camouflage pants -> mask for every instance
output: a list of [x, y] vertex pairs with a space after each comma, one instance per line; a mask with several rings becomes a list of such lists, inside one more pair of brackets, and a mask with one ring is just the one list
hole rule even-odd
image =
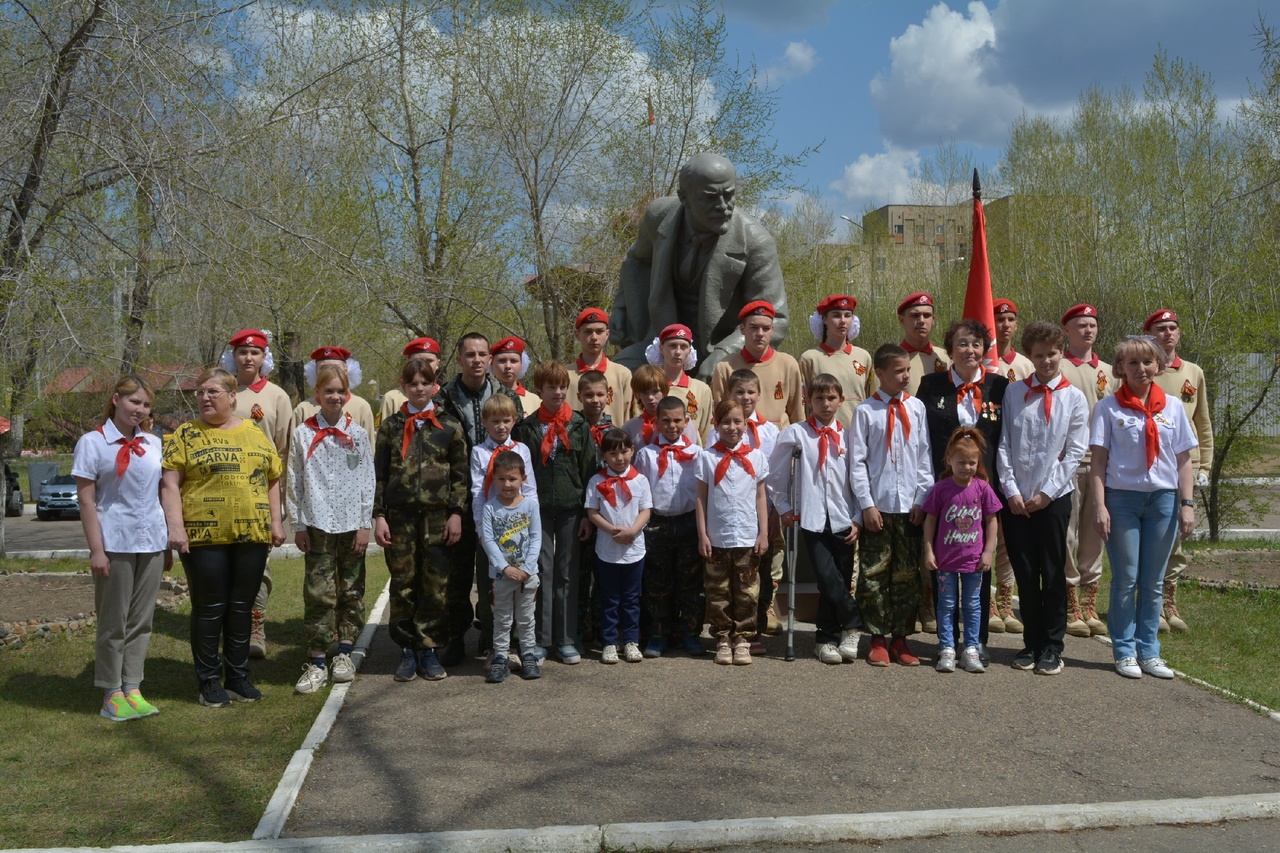
[[451, 564], [449, 551], [444, 545], [444, 530], [448, 515], [444, 510], [419, 513], [388, 513], [387, 518], [392, 543], [384, 552], [390, 575], [390, 593], [388, 630], [392, 640], [401, 646], [418, 649], [442, 646], [449, 640], [449, 630], [446, 591]]
[[876, 635], [906, 636], [914, 632], [915, 620], [922, 593], [919, 570], [922, 536], [921, 528], [910, 523], [907, 514], [881, 513], [885, 528], [876, 534], [863, 529], [859, 540], [860, 574], [857, 587], [856, 602], [862, 614], [866, 631]]
[[707, 618], [712, 636], [718, 641], [725, 640], [732, 642], [751, 639], [756, 634], [757, 608], [760, 585], [759, 567], [761, 558], [750, 547], [725, 549], [712, 548], [712, 556], [705, 564], [705, 589], [707, 605]]
[[355, 531], [333, 535], [314, 527], [308, 527], [311, 549], [305, 556], [306, 572], [304, 586], [304, 626], [310, 637], [309, 651], [324, 654], [331, 643], [336, 640], [354, 642], [365, 625], [364, 595], [365, 591], [365, 554], [353, 552]]
[[649, 635], [664, 638], [677, 631], [694, 636], [700, 635], [705, 609], [703, 598], [703, 564], [697, 550], [697, 530], [694, 512], [678, 516], [652, 515], [645, 529], [646, 556], [642, 585], [642, 599]]

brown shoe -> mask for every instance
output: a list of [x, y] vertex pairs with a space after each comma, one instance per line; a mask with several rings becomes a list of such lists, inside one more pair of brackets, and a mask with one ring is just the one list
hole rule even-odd
[[733, 651], [727, 640], [718, 640], [717, 647], [714, 659], [715, 663], [719, 665], [731, 665], [734, 661]]
[[252, 615], [251, 635], [249, 645], [249, 658], [262, 659], [266, 657], [265, 620], [264, 612], [255, 610]]
[[1190, 629], [1178, 612], [1176, 597], [1176, 583], [1166, 582], [1163, 588], [1163, 597], [1162, 618], [1174, 632], [1186, 632]]
[[752, 664], [752, 659], [749, 642], [744, 641], [740, 641], [732, 650], [732, 664], [736, 666], [743, 666]]
[[1067, 585], [1067, 618], [1066, 633], [1072, 636], [1085, 638], [1090, 637], [1092, 633], [1081, 612], [1078, 601], [1077, 587]]
[[924, 589], [918, 611], [918, 618], [921, 632], [935, 634], [937, 630], [936, 615], [932, 597], [932, 593], [927, 584]]
[[1013, 586], [1008, 584], [998, 584], [996, 598], [994, 603], [995, 609], [1001, 620], [1004, 632], [1016, 634], [1023, 633], [1024, 624], [1013, 615]]
[[774, 605], [770, 605], [766, 613], [766, 627], [761, 633], [767, 636], [776, 636], [782, 633], [784, 629], [784, 625], [775, 612]]
[[1108, 630], [1105, 622], [1101, 620], [1096, 611], [1096, 602], [1098, 591], [1098, 583], [1087, 584], [1081, 584], [1079, 591], [1079, 602], [1081, 613], [1092, 636], [1108, 636]]
[[1005, 633], [1006, 630], [1004, 621], [998, 611], [996, 598], [993, 596], [990, 603], [988, 622], [988, 627], [989, 633]]

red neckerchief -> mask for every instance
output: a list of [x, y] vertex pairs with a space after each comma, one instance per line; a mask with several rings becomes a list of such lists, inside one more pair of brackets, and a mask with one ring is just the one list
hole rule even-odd
[[1175, 369], [1173, 370], [1181, 369], [1183, 363], [1180, 357], [1175, 353], [1175, 354], [1169, 365], [1170, 369]]
[[892, 450], [892, 439], [895, 423], [895, 419], [901, 423], [904, 441], [909, 440], [911, 432], [911, 422], [904, 402], [910, 396], [904, 391], [899, 398], [890, 397], [887, 399], [881, 395], [881, 391], [876, 391], [874, 397], [886, 403], [887, 409], [886, 434], [886, 448], [891, 454]]
[[614, 426], [611, 421], [602, 421], [603, 422], [595, 425], [588, 425], [594, 442], [599, 447], [605, 432]]
[[[116, 461], [116, 471], [118, 480], [122, 479], [128, 467], [132, 454], [142, 458], [146, 452], [144, 444], [145, 434], [140, 433], [132, 439], [121, 437], [112, 443], [122, 446], [117, 452]], [[97, 431], [105, 437], [103, 426], [98, 426]]]
[[567, 403], [561, 403], [560, 409], [554, 414], [549, 413], [544, 406], [540, 406], [537, 415], [540, 424], [548, 427], [546, 434], [543, 438], [541, 445], [542, 461], [544, 465], [550, 462], [557, 438], [567, 451], [571, 445], [567, 431], [567, 425], [571, 422], [573, 411]]
[[846, 341], [841, 348], [837, 349], [830, 348], [824, 342], [819, 342], [819, 347], [826, 355], [830, 356], [834, 355], [838, 352], [846, 354], [851, 354], [853, 349], [852, 344]]
[[682, 435], [679, 443], [661, 444], [660, 440], [657, 445], [658, 451], [658, 474], [659, 480], [664, 476], [669, 463], [669, 457], [673, 457], [680, 463], [692, 461], [694, 457], [692, 453], [685, 451], [691, 446], [688, 436]]
[[264, 377], [260, 376], [256, 381], [246, 386], [250, 390], [256, 393], [260, 393], [269, 381]]
[[714, 484], [718, 485], [726, 474], [733, 460], [738, 460], [746, 472], [755, 478], [756, 473], [753, 465], [748, 457], [752, 449], [744, 443], [740, 442], [736, 448], [730, 449], [720, 440], [711, 449], [721, 451], [724, 455], [717, 465], [715, 472]]
[[1088, 362], [1084, 360], [1067, 353], [1066, 358], [1074, 365], [1078, 367], [1083, 364], [1088, 363], [1091, 368], [1097, 368], [1099, 363], [1099, 358], [1095, 351], [1093, 352]]
[[524, 386], [520, 383], [516, 382], [513, 390], [517, 395], [524, 396], [528, 393]]
[[1147, 405], [1143, 406], [1142, 402], [1125, 381], [1115, 395], [1120, 406], [1143, 414], [1145, 418], [1145, 442], [1147, 469], [1150, 469], [1158, 457], [1160, 444], [1159, 433], [1154, 416], [1164, 409], [1167, 401], [1166, 393], [1157, 385], [1153, 383], [1150, 388]]
[[754, 357], [744, 346], [741, 351], [741, 355], [744, 361], [749, 364], [764, 363], [769, 361], [773, 357], [775, 350], [769, 345], [762, 356], [758, 358]]
[[1016, 351], [1011, 347], [1009, 350], [1007, 355], [1002, 353], [999, 358], [1009, 365], [1013, 364], [1017, 355]]
[[577, 359], [576, 366], [576, 372], [580, 374], [590, 370], [597, 370], [601, 372], [605, 372], [609, 363], [608, 358], [602, 354], [597, 366], [593, 366], [587, 365], [580, 354]]
[[837, 459], [840, 453], [840, 436], [837, 430], [829, 426], [819, 426], [815, 416], [810, 416], [806, 421], [818, 440], [818, 457], [817, 468], [821, 470], [828, 456], [828, 447], [833, 448]]
[[[956, 402], [958, 407], [961, 404], [967, 394], [972, 393], [975, 412], [982, 413], [983, 398], [982, 391], [981, 373], [979, 373], [980, 379], [976, 382], [968, 382], [961, 379], [961, 384], [956, 385]], [[955, 373], [955, 378], [959, 379], [958, 373]]]
[[629, 465], [626, 472], [621, 475], [609, 475], [609, 469], [602, 469], [600, 473], [604, 478], [602, 482], [597, 485], [597, 489], [609, 505], [616, 508], [618, 504], [618, 497], [623, 496], [626, 502], [632, 500], [632, 493], [627, 482], [638, 477], [638, 472], [634, 467]]
[[752, 446], [756, 448], [761, 448], [761, 440], [759, 434], [759, 427], [764, 425], [767, 421], [756, 409], [751, 416], [745, 419], [747, 429], [751, 436]]
[[642, 412], [640, 416], [642, 421], [641, 428], [641, 444], [646, 445], [654, 443], [657, 439], [656, 414], [651, 416], [646, 413]]
[[428, 408], [416, 413], [409, 412], [409, 404], [405, 401], [399, 410], [407, 416], [404, 428], [402, 442], [402, 459], [407, 457], [412, 438], [415, 433], [422, 423], [429, 422], [439, 429], [444, 430], [436, 416], [434, 405], [430, 403]]
[[494, 466], [496, 461], [501, 454], [505, 452], [517, 452], [513, 443], [504, 445], [500, 445], [496, 447], [490, 457], [483, 483], [483, 495], [487, 500], [492, 483]]
[[[326, 436], [334, 436], [341, 445], [349, 450], [354, 450], [354, 441], [347, 433], [335, 426], [321, 427], [316, 414], [303, 421], [305, 425], [315, 430], [315, 434], [308, 448], [306, 458], [310, 459], [314, 451]], [[344, 426], [349, 426], [352, 420], [349, 414], [345, 414]]]
[[1051, 422], [1052, 392], [1069, 387], [1070, 383], [1065, 376], [1060, 375], [1057, 383], [1052, 386], [1041, 384], [1033, 384], [1034, 376], [1028, 377], [1024, 380], [1028, 390], [1024, 393], [1024, 403], [1029, 402], [1033, 394], [1043, 394], [1043, 407], [1046, 423]]
[[923, 347], [917, 349], [910, 344], [905, 340], [903, 340], [900, 345], [908, 354], [919, 352], [920, 353], [932, 355], [934, 351], [933, 345], [929, 342]]
[[688, 375], [683, 370], [678, 379], [669, 383], [671, 387], [688, 388], [690, 384]]

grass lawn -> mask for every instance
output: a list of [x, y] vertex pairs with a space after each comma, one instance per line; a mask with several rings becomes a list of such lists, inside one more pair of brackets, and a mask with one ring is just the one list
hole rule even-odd
[[[291, 755], [300, 745], [329, 691], [301, 697], [291, 692], [307, 651], [302, 624], [302, 559], [272, 562], [275, 587], [268, 616], [268, 659], [251, 663], [252, 678], [265, 697], [262, 703], [211, 710], [198, 705], [188, 634], [189, 610], [173, 614], [158, 609], [146, 669], [145, 695], [163, 711], [156, 717], [116, 725], [98, 716], [101, 691], [93, 685], [94, 636], [92, 629], [48, 644], [34, 644], [16, 652], [0, 652], [0, 775], [9, 780], [0, 828], [0, 848], [100, 846], [203, 840], [230, 841], [250, 838]], [[369, 557], [366, 602], [370, 609], [388, 578], [381, 554]], [[76, 570], [84, 565], [75, 561], [29, 561], [27, 569]], [[16, 561], [6, 561], [4, 568], [17, 569]]]

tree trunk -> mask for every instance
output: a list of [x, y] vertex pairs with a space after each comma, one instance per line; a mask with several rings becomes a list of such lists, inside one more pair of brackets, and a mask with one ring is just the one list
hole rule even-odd
[[121, 368], [122, 373], [135, 372], [143, 348], [147, 314], [153, 285], [151, 265], [151, 254], [154, 224], [152, 189], [152, 179], [149, 171], [143, 171], [139, 177], [135, 195], [136, 237], [135, 266], [135, 279], [126, 314], [125, 337]]

